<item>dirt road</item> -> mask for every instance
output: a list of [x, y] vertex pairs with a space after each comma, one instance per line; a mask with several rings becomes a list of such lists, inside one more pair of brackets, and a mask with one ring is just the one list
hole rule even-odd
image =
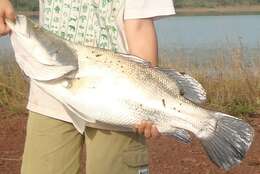
[[[152, 174], [224, 174], [225, 172], [219, 169], [209, 161], [197, 139], [195, 137], [192, 143], [187, 145], [177, 142], [174, 139], [166, 137], [161, 137], [157, 140], [149, 140], [150, 160], [150, 170]], [[20, 167], [25, 135], [26, 120], [27, 120], [26, 116], [13, 116], [10, 118], [5, 118], [0, 121], [0, 174], [19, 174]], [[231, 170], [226, 174], [260, 174], [260, 115], [251, 115], [253, 116], [248, 118], [248, 122], [255, 128], [256, 135], [255, 136], [255, 140], [245, 160], [240, 164]]]

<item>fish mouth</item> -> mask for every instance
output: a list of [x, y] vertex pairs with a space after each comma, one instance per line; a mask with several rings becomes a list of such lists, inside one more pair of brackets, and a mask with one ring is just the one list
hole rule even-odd
[[16, 17], [16, 21], [14, 22], [9, 19], [5, 19], [5, 22], [7, 25], [12, 31], [12, 33], [15, 33], [20, 36], [24, 37], [29, 38], [28, 26], [28, 22], [25, 16], [21, 15], [17, 15]]

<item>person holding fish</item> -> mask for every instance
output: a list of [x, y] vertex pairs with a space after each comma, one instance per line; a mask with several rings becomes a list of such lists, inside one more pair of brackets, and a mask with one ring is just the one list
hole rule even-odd
[[[32, 174], [37, 173], [52, 174], [78, 174], [80, 171], [80, 156], [84, 141], [86, 142], [87, 159], [86, 172], [89, 174], [103, 174], [107, 173], [116, 174], [148, 174], [148, 157], [147, 146], [144, 138], [159, 137], [159, 132], [152, 122], [144, 121], [134, 128], [138, 135], [131, 130], [119, 127], [118, 128], [100, 122], [93, 124], [84, 121], [71, 113], [57, 100], [45, 92], [31, 81], [29, 100], [27, 108], [30, 111], [27, 126], [27, 133], [21, 171], [22, 174]], [[116, 52], [129, 53], [145, 59], [156, 66], [158, 57], [157, 39], [153, 21], [158, 18], [175, 14], [174, 6], [172, 0], [164, 0], [159, 2], [156, 0], [83, 0], [79, 1], [61, 0], [49, 0], [51, 1], [40, 0], [40, 11], [39, 22], [45, 29], [67, 40], [84, 45], [108, 49], [112, 50]], [[0, 0], [0, 36], [8, 34], [10, 29], [5, 22], [6, 17], [14, 22], [16, 18], [15, 10], [9, 0]]]

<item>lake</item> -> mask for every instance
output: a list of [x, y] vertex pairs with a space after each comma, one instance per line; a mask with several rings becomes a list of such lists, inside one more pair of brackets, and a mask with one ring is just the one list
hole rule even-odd
[[[192, 58], [207, 58], [213, 55], [220, 49], [224, 50], [227, 48], [243, 47], [248, 57], [253, 56], [258, 53], [260, 46], [260, 15], [230, 15], [226, 16], [177, 16], [169, 17], [156, 21], [156, 28], [158, 36], [160, 57], [163, 57], [167, 56], [173, 59], [181, 54], [183, 57]], [[0, 40], [0, 59], [3, 54], [11, 55], [10, 43], [7, 37], [2, 37]]]
[[229, 50], [226, 49], [238, 48], [242, 47], [247, 57], [255, 57], [255, 54], [258, 54], [260, 49], [260, 15], [230, 15], [226, 16], [176, 16], [157, 21], [156, 25], [159, 41], [159, 45], [160, 55], [164, 57], [171, 57], [173, 58], [180, 55], [189, 58], [206, 58], [211, 57], [220, 51], [224, 52]]

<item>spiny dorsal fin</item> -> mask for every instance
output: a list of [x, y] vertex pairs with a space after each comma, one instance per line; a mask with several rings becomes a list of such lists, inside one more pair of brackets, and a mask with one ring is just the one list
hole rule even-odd
[[206, 97], [206, 92], [205, 90], [199, 82], [190, 76], [186, 74], [183, 72], [179, 72], [173, 69], [166, 69], [158, 68], [158, 69], [167, 74], [170, 78], [174, 78], [175, 79], [180, 90], [183, 96], [187, 99], [197, 104], [200, 104], [205, 102], [207, 98]]
[[143, 65], [147, 67], [151, 67], [151, 63], [150, 62], [143, 59], [134, 55], [128, 54], [124, 54], [120, 53], [119, 55], [123, 57], [124, 58], [129, 59], [127, 60], [132, 61]]

